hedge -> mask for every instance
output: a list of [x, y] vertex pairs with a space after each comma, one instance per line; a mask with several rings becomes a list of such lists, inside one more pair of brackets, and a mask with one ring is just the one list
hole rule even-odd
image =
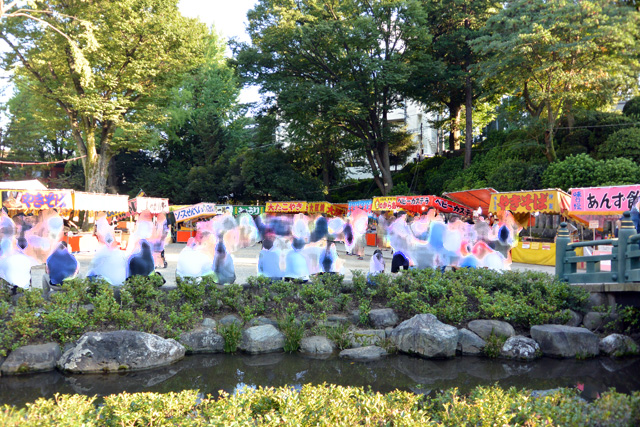
[[361, 425], [366, 426], [472, 426], [515, 425], [538, 426], [560, 425], [567, 426], [635, 426], [640, 424], [640, 392], [629, 395], [608, 391], [591, 403], [580, 398], [576, 390], [562, 389], [535, 398], [530, 391], [512, 388], [505, 390], [497, 386], [477, 387], [468, 395], [462, 395], [454, 388], [431, 397], [400, 391], [382, 394], [357, 388], [323, 384], [319, 386], [305, 385], [299, 391], [289, 387], [248, 389], [233, 395], [224, 394], [219, 398], [203, 397], [193, 390], [165, 394], [149, 393], [130, 394], [124, 393], [107, 396], [100, 405], [96, 405], [96, 398], [79, 395], [58, 395], [53, 399], [41, 399], [20, 409], [6, 405], [0, 409], [0, 426], [40, 426], [44, 425], [85, 426], [201, 426], [209, 425], [234, 426], [304, 425], [325, 426]]

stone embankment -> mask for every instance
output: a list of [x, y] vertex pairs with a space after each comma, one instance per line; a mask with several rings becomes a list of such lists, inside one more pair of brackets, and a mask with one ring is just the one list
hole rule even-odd
[[[397, 315], [391, 308], [371, 310], [368, 322], [374, 329], [357, 329], [358, 316], [327, 316], [326, 325], [342, 326], [345, 331], [339, 356], [363, 362], [380, 359], [395, 351], [425, 358], [451, 358], [457, 355], [486, 355], [516, 360], [529, 361], [542, 356], [565, 358], [585, 358], [598, 356], [617, 357], [639, 354], [639, 347], [632, 338], [617, 333], [600, 338], [583, 323], [576, 322], [578, 315], [572, 316], [567, 325], [534, 325], [526, 332], [518, 336], [512, 325], [503, 321], [484, 319], [473, 320], [460, 329], [441, 322], [433, 314], [419, 314], [399, 324]], [[192, 353], [220, 353], [224, 351], [225, 339], [219, 332], [220, 325], [241, 324], [241, 320], [234, 316], [226, 316], [218, 321], [208, 318], [192, 330], [181, 334], [177, 341], [142, 332], [130, 331], [92, 332], [84, 334], [78, 341], [62, 350], [57, 343], [24, 346], [13, 351], [5, 358], [0, 358], [0, 371], [2, 375], [10, 375], [41, 372], [57, 369], [72, 373], [107, 373], [150, 369], [171, 364]], [[282, 352], [287, 339], [274, 320], [261, 317], [255, 319], [242, 329], [238, 344], [240, 350], [250, 354]], [[304, 337], [300, 342], [300, 352], [325, 357], [336, 353], [339, 345], [325, 336]], [[586, 322], [591, 325], [589, 317], [585, 316]]]

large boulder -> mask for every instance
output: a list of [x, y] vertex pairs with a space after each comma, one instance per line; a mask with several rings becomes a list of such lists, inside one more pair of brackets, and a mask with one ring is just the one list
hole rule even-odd
[[596, 331], [604, 329], [605, 325], [610, 322], [616, 319], [617, 315], [604, 312], [598, 312], [592, 311], [587, 313], [586, 313], [582, 321], [584, 327], [591, 331]]
[[533, 339], [522, 336], [515, 336], [508, 339], [503, 345], [501, 352], [501, 356], [506, 358], [529, 361], [541, 356], [540, 348], [537, 342]]
[[598, 355], [599, 351], [598, 347], [599, 343], [598, 337], [586, 328], [575, 327], [560, 325], [538, 325], [531, 327], [530, 333], [532, 338], [538, 343], [543, 354], [556, 357], [589, 357]]
[[383, 329], [387, 327], [393, 327], [397, 325], [399, 320], [397, 315], [393, 309], [389, 308], [385, 308], [383, 309], [376, 309], [370, 310], [369, 315], [369, 319], [373, 327], [379, 329]]
[[240, 349], [252, 354], [268, 353], [273, 352], [282, 351], [284, 346], [285, 336], [272, 325], [264, 325], [251, 327], [243, 331], [242, 340], [239, 346]]
[[508, 338], [514, 336], [515, 336], [515, 329], [508, 323], [503, 321], [490, 319], [492, 320], [474, 320], [468, 323], [468, 329], [472, 331], [485, 340], [490, 337], [492, 333], [496, 336]]
[[633, 339], [627, 336], [619, 334], [612, 334], [600, 340], [599, 347], [600, 352], [613, 357], [620, 357], [630, 355], [636, 355], [640, 352], [638, 346]]
[[481, 353], [486, 344], [486, 342], [476, 334], [467, 329], [463, 328], [459, 330], [459, 333], [457, 345], [457, 349], [464, 355], [477, 355]]
[[451, 357], [455, 356], [456, 349], [458, 341], [458, 330], [454, 327], [440, 322], [433, 314], [420, 314], [403, 322], [391, 332], [390, 339], [399, 351], [412, 354], [416, 354], [428, 358], [436, 358]]
[[0, 366], [0, 372], [4, 375], [9, 375], [18, 374], [50, 371], [55, 369], [56, 363], [62, 354], [58, 343], [47, 343], [39, 345], [29, 345], [17, 348], [16, 350], [12, 351]]
[[75, 346], [64, 353], [57, 363], [59, 369], [74, 373], [101, 373], [148, 369], [171, 364], [183, 358], [185, 354], [185, 348], [173, 339], [164, 339], [156, 335], [134, 331], [116, 331], [114, 332], [93, 332], [85, 333], [77, 342]]
[[319, 354], [331, 354], [335, 351], [336, 347], [334, 343], [326, 337], [322, 336], [313, 336], [311, 337], [307, 337], [302, 339], [300, 345], [300, 351], [304, 353]]
[[376, 329], [372, 329], [368, 330], [354, 330], [349, 332], [348, 335], [350, 343], [350, 347], [355, 348], [370, 346], [379, 344], [382, 341], [386, 339], [386, 334], [384, 330]]
[[361, 361], [371, 361], [380, 359], [388, 354], [386, 350], [380, 347], [376, 346], [368, 346], [364, 347], [346, 349], [340, 352], [339, 357], [344, 358], [351, 359]]
[[216, 353], [223, 352], [224, 348], [224, 338], [218, 334], [211, 328], [200, 327], [191, 331], [182, 333], [177, 341], [186, 348], [186, 353]]
[[230, 314], [220, 319], [219, 323], [225, 326], [227, 326], [234, 323], [240, 325], [240, 327], [243, 323], [241, 319], [236, 316], [232, 314]]
[[582, 323], [583, 317], [582, 315], [572, 310], [568, 309], [567, 309], [563, 311], [569, 315], [569, 316], [568, 320], [563, 325], [577, 327]]

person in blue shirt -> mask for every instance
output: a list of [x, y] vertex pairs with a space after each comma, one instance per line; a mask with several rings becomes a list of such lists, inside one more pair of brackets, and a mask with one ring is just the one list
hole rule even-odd
[[75, 277], [79, 269], [79, 263], [73, 254], [69, 252], [67, 242], [61, 241], [53, 252], [49, 256], [46, 261], [46, 271], [49, 276], [49, 280], [43, 280], [43, 292], [46, 298], [50, 293], [52, 291], [59, 291], [64, 280]]

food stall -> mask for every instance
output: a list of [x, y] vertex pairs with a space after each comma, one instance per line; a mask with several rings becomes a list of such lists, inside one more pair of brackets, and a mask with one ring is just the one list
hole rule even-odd
[[[569, 216], [569, 212], [571, 196], [567, 193], [559, 189], [510, 192], [492, 194], [489, 212], [500, 215], [501, 212], [510, 211], [518, 223], [524, 226], [530, 226], [532, 217], [539, 213], [559, 215], [565, 218]], [[554, 241], [535, 241], [531, 239], [523, 238], [511, 251], [513, 262], [554, 266], [556, 249]]]
[[210, 217], [217, 215], [217, 206], [213, 203], [208, 203], [204, 202], [188, 206], [182, 206], [175, 209], [170, 208], [173, 215], [176, 229], [175, 241], [179, 243], [186, 243], [191, 237], [195, 237], [196, 233], [194, 221], [200, 219]]
[[[128, 196], [124, 195], [113, 194], [93, 193], [74, 191], [73, 198], [74, 220], [79, 217], [79, 212], [84, 212], [84, 220], [94, 224], [97, 212], [104, 212], [109, 220], [129, 211]], [[73, 252], [82, 251], [91, 251], [96, 249], [98, 244], [97, 240], [92, 232], [82, 232], [75, 235], [69, 234], [67, 241]], [[118, 230], [114, 236], [117, 242], [122, 243], [122, 233]]]
[[625, 211], [630, 211], [637, 203], [640, 199], [640, 185], [627, 185], [625, 186], [595, 187], [570, 189], [571, 195], [571, 200], [569, 212], [571, 216], [581, 219], [584, 223], [588, 224], [591, 229], [600, 231], [601, 235], [608, 234], [614, 234], [616, 222]]

